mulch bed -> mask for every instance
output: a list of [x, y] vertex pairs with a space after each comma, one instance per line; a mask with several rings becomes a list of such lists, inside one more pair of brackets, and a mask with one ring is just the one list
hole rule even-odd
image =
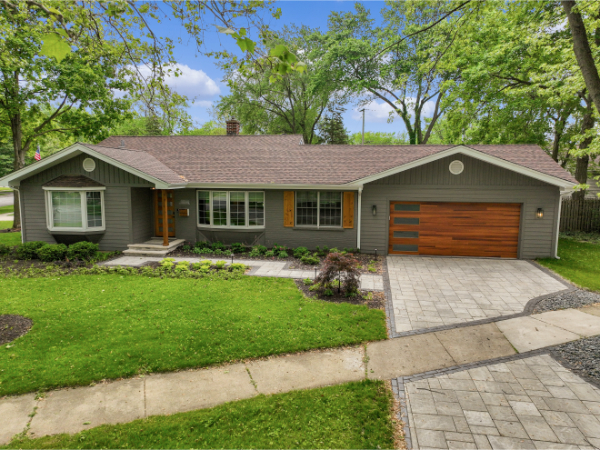
[[600, 303], [600, 294], [594, 292], [583, 290], [574, 290], [547, 298], [539, 302], [535, 307], [533, 311], [534, 315], [542, 312], [566, 309], [571, 308], [578, 308], [589, 305]]
[[[255, 261], [290, 262], [289, 269], [294, 270], [302, 270], [313, 271], [320, 268], [320, 265], [310, 265], [304, 264], [298, 259], [292, 256], [286, 258], [270, 257], [250, 257], [246, 254], [234, 254], [234, 262], [239, 259]], [[384, 257], [367, 254], [354, 254], [354, 257], [358, 260], [361, 267], [360, 272], [366, 274], [381, 274], [385, 273], [383, 263]], [[196, 254], [192, 252], [186, 252], [179, 249], [167, 255], [170, 257], [197, 258], [201, 257], [213, 259], [221, 259], [227, 261], [231, 261], [231, 256], [204, 254]], [[368, 266], [371, 261], [377, 261], [374, 265], [376, 271], [372, 272], [368, 270]], [[321, 257], [320, 259], [322, 264], [325, 258]]]
[[[360, 290], [358, 296], [352, 297], [348, 297], [338, 294], [336, 289], [333, 296], [325, 296], [309, 290], [310, 286], [304, 285], [303, 280], [295, 280], [297, 287], [308, 297], [334, 303], [346, 303], [360, 305], [365, 305], [371, 309], [377, 309], [384, 310], [386, 301], [384, 291], [371, 291]], [[369, 292], [373, 292], [373, 298], [369, 300], [366, 297]]]
[[32, 326], [32, 320], [19, 315], [0, 315], [0, 345], [10, 342], [27, 333]]
[[580, 376], [597, 387], [600, 387], [600, 336], [594, 336], [596, 337], [586, 338], [564, 344], [554, 347], [550, 350], [550, 354], [563, 365], [570, 369], [576, 374]]

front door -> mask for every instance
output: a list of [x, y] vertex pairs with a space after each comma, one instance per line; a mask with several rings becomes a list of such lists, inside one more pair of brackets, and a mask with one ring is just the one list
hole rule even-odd
[[[163, 226], [166, 222], [168, 225], [168, 237], [175, 237], [175, 225], [174, 192], [171, 190], [163, 190], [157, 189], [153, 191], [154, 205], [155, 231], [155, 235], [162, 237], [163, 235]], [[163, 215], [163, 198], [166, 199], [166, 208], [167, 216], [166, 221]]]

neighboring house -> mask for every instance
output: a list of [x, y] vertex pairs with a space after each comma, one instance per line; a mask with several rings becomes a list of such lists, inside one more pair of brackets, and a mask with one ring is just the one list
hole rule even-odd
[[20, 190], [23, 241], [72, 242], [83, 239], [99, 242], [101, 250], [122, 250], [155, 237], [170, 238], [166, 249], [185, 240], [290, 246], [356, 248], [367, 253], [505, 257], [516, 258], [555, 257], [561, 192], [570, 190], [576, 181], [537, 145], [420, 145], [406, 146], [304, 145], [299, 135], [239, 136], [239, 122], [228, 123], [228, 136], [113, 136], [96, 145], [78, 143], [0, 179], [0, 184]]

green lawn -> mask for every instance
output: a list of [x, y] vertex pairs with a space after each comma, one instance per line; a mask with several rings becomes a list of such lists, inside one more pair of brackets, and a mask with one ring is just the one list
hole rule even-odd
[[88, 384], [96, 380], [126, 377], [149, 371], [169, 371], [267, 355], [344, 345], [386, 338], [385, 313], [379, 310], [370, 310], [365, 306], [331, 303], [308, 299], [299, 292], [293, 280], [247, 276], [234, 281], [210, 278], [194, 279], [171, 279], [149, 278], [137, 275], [75, 275], [58, 278], [0, 279], [0, 314], [18, 314], [31, 318], [34, 324], [29, 333], [7, 345], [0, 347], [0, 396], [57, 387]]
[[0, 207], [0, 214], [3, 214], [10, 213], [14, 212], [14, 205], [6, 205], [8, 206], [4, 206]]
[[[21, 232], [13, 232], [11, 233], [0, 233], [0, 244], [11, 245], [16, 245], [21, 243]], [[0, 221], [0, 230], [6, 229], [12, 227], [13, 223], [12, 221]]]
[[561, 259], [543, 259], [537, 260], [540, 264], [552, 270], [581, 287], [589, 290], [600, 291], [600, 244], [595, 243], [581, 242], [571, 239], [560, 238], [559, 241], [559, 249], [558, 254]]
[[254, 398], [225, 404], [213, 408], [168, 416], [156, 416], [125, 424], [100, 426], [74, 435], [63, 434], [33, 439], [16, 439], [4, 448], [159, 448], [328, 448], [360, 449], [369, 448], [393, 448], [393, 432], [390, 414], [391, 395], [381, 382], [365, 381], [336, 386]]

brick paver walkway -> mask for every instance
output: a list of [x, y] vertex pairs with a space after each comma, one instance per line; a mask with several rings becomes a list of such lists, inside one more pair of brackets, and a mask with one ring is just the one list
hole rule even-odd
[[543, 449], [583, 449], [600, 448], [600, 390], [569, 371], [548, 355], [541, 355], [504, 363], [480, 367], [412, 382], [405, 384], [406, 403], [412, 449]]
[[443, 258], [388, 256], [387, 261], [390, 283], [396, 332], [400, 333], [420, 329], [461, 323], [523, 312], [528, 301], [536, 297], [567, 289], [567, 286], [528, 262], [520, 260], [511, 260], [460, 258]]
[[[241, 263], [249, 266], [253, 269], [247, 274], [253, 276], [276, 277], [298, 279], [315, 278], [315, 270], [306, 270], [286, 269], [287, 262], [273, 261], [247, 260], [234, 258], [234, 263]], [[165, 258], [153, 257], [144, 257], [124, 256], [101, 264], [111, 266], [121, 266], [140, 267], [149, 262], [158, 262]], [[384, 290], [383, 279], [381, 275], [362, 274], [360, 278], [361, 289], [368, 290]], [[199, 258], [175, 257], [174, 261], [187, 261], [191, 263], [197, 262], [208, 259], [214, 262], [220, 260], [224, 260], [230, 263], [232, 259], [227, 257], [219, 258]]]

